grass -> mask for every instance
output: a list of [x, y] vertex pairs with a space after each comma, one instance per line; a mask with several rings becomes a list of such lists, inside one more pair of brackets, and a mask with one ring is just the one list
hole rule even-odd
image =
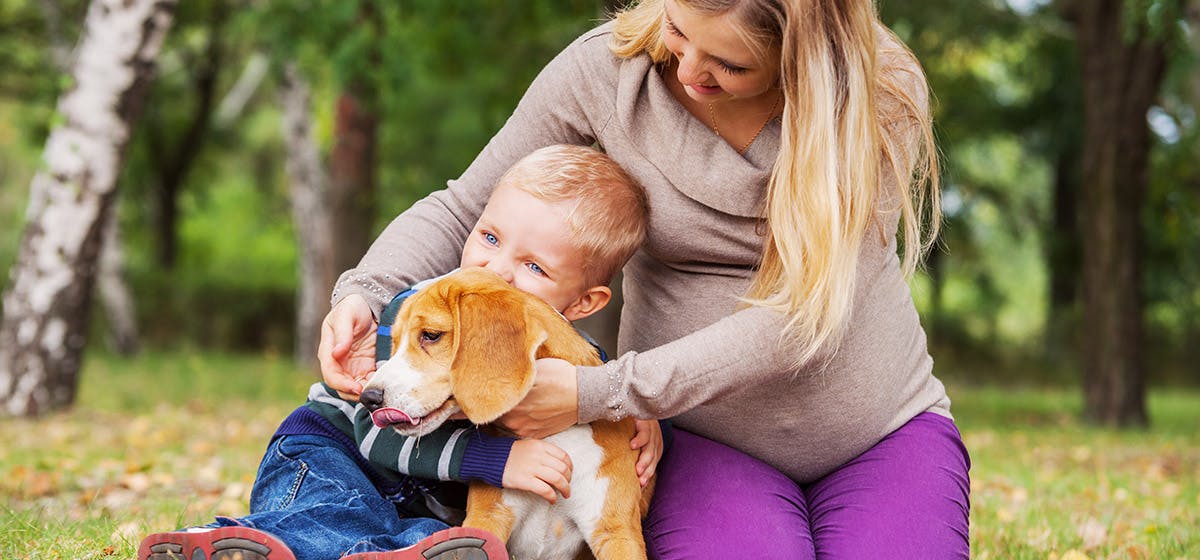
[[[278, 357], [174, 353], [145, 355], [133, 360], [91, 355], [86, 364], [75, 409], [35, 420], [0, 420], [0, 552], [0, 558], [132, 558], [143, 534], [206, 522], [215, 514], [239, 516], [247, 511], [249, 490], [264, 444], [280, 420], [299, 403], [314, 377]], [[1200, 558], [1200, 392], [1193, 390], [1155, 390], [1149, 395], [1153, 428], [1146, 431], [1111, 431], [1086, 427], [1077, 420], [1081, 403], [1074, 389], [1005, 389], [950, 384], [955, 413], [972, 456], [972, 549], [974, 558]]]
[[1082, 406], [1079, 391], [1055, 389], [1008, 390], [951, 386], [953, 408], [972, 458], [972, 549], [974, 558], [1155, 558], [1200, 558], [1200, 441], [1196, 428], [1200, 423], [1200, 393], [1189, 391], [1151, 391], [1149, 404], [1153, 427], [1145, 431], [1107, 430], [1084, 426], [1077, 420]]

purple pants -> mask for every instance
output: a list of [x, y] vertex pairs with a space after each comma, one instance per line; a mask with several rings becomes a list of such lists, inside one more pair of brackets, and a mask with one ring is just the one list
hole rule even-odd
[[799, 485], [769, 465], [727, 446], [678, 429], [670, 451], [659, 464], [656, 492], [643, 527], [651, 559], [668, 560], [726, 558], [753, 559], [855, 559], [860, 558], [933, 559], [968, 558], [969, 458], [954, 422], [936, 414], [923, 412], [858, 457], [813, 483]]

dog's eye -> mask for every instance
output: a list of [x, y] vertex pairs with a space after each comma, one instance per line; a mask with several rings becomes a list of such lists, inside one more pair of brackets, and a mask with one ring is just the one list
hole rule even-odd
[[434, 331], [422, 331], [420, 334], [420, 338], [421, 342], [426, 343], [435, 343], [441, 338], [443, 333]]

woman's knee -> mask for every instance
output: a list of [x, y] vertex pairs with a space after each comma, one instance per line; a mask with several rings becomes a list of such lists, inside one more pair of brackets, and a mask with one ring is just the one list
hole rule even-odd
[[644, 531], [651, 558], [670, 560], [710, 558], [811, 558], [813, 549], [803, 495], [798, 486], [781, 473], [764, 463], [726, 446], [686, 432], [678, 431], [671, 452], [660, 466], [655, 496], [644, 524]]
[[805, 489], [816, 549], [821, 556], [836, 557], [967, 558], [969, 551], [968, 528], [969, 506], [969, 460], [952, 420], [930, 413], [918, 416], [860, 456]]

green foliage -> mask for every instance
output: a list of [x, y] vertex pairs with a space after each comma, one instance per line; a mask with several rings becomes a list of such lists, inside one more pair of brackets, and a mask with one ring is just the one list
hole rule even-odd
[[[334, 106], [341, 93], [352, 92], [379, 116], [375, 229], [423, 196], [460, 174], [505, 120], [536, 73], [574, 37], [600, 21], [600, 0], [497, 0], [482, 3], [360, 0], [247, 3], [234, 0], [196, 0], [180, 4], [120, 180], [120, 217], [142, 328], [152, 346], [211, 346], [219, 348], [272, 348], [284, 353], [289, 345], [297, 273], [294, 228], [289, 211], [276, 77], [283, 61], [296, 61], [313, 87], [314, 133], [326, 154], [333, 143]], [[1071, 342], [1053, 334], [1076, 310], [1052, 307], [1047, 281], [1073, 265], [1055, 250], [1053, 187], [1061, 169], [1070, 167], [1083, 139], [1078, 63], [1070, 25], [1061, 18], [1056, 2], [1034, 2], [1017, 12], [1007, 0], [880, 2], [881, 16], [918, 55], [935, 93], [935, 123], [944, 166], [945, 228], [926, 274], [914, 279], [915, 296], [939, 356], [971, 356], [1020, 368]], [[1196, 23], [1181, 21], [1177, 0], [1131, 0], [1125, 5], [1135, 19], [1174, 36], [1168, 77], [1155, 118], [1168, 126], [1152, 152], [1151, 186], [1145, 211], [1145, 296], [1151, 358], [1157, 379], [1195, 382], [1200, 322], [1200, 170], [1197, 163]], [[0, 267], [6, 270], [14, 257], [29, 184], [53, 119], [55, 98], [70, 85], [50, 54], [54, 36], [73, 44], [87, 5], [83, 0], [59, 0], [60, 25], [52, 25], [42, 2], [0, 0]], [[202, 105], [202, 72], [211, 53], [216, 54], [215, 101], [219, 104], [256, 53], [268, 56], [274, 69], [232, 123], [203, 122], [200, 147], [181, 185], [178, 260], [169, 268], [160, 260], [159, 189], [164, 169], [179, 155]], [[1069, 362], [1054, 371], [1072, 372]]]
[[579, 33], [591, 26], [600, 9], [594, 2], [510, 2], [504, 5], [464, 6], [454, 3], [400, 2], [278, 2], [245, 6], [226, 19], [214, 19], [226, 0], [203, 0], [182, 5], [160, 60], [160, 72], [131, 147], [122, 178], [121, 218], [129, 255], [129, 277], [139, 296], [139, 317], [153, 344], [199, 344], [230, 348], [270, 347], [284, 349], [290, 344], [297, 259], [289, 205], [274, 79], [265, 82], [237, 122], [224, 129], [209, 121], [202, 146], [184, 180], [180, 200], [178, 261], [168, 268], [158, 255], [163, 239], [159, 198], [163, 175], [186, 144], [188, 130], [203, 104], [198, 86], [214, 41], [218, 55], [217, 96], [229, 90], [252, 53], [268, 53], [277, 69], [285, 60], [297, 61], [313, 85], [316, 134], [327, 153], [333, 137], [333, 109], [339, 94], [350, 89], [379, 116], [377, 228], [445, 181], [459, 175], [508, 116], [522, 92], [542, 65]]
[[1123, 28], [1124, 40], [1132, 44], [1143, 38], [1155, 39], [1166, 38], [1167, 42], [1177, 44], [1182, 38], [1183, 27], [1180, 23], [1187, 9], [1187, 0], [1125, 0], [1124, 7]]

